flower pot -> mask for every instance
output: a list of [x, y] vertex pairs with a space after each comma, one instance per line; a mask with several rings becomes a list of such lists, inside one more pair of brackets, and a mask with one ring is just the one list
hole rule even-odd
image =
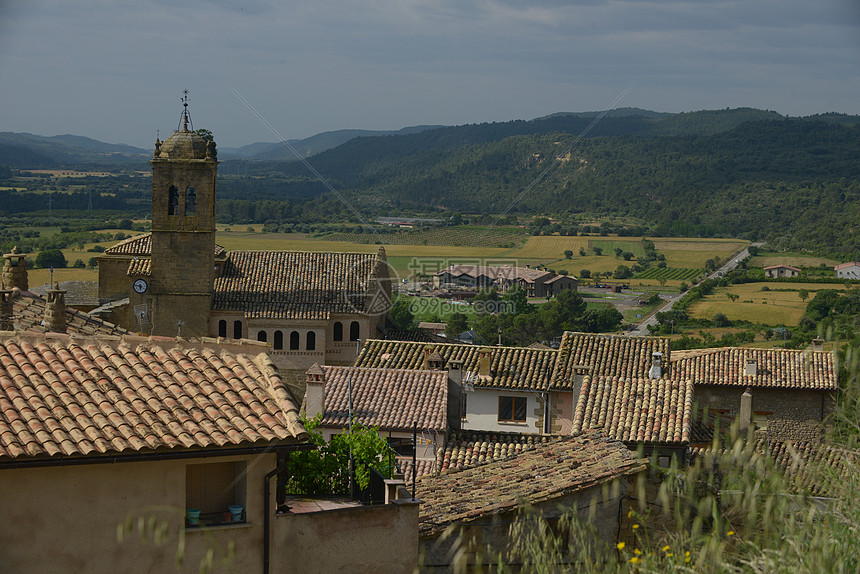
[[231, 516], [233, 522], [242, 521], [242, 515], [244, 508], [240, 505], [232, 505], [228, 507], [230, 512]]
[[201, 510], [199, 509], [194, 509], [190, 508], [186, 510], [186, 522], [188, 525], [195, 526], [199, 525], [199, 521]]

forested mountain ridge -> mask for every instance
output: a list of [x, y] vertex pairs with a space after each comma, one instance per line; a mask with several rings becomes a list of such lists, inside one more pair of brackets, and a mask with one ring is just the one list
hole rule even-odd
[[[651, 223], [654, 231], [662, 234], [721, 235], [758, 239], [782, 236], [790, 243], [807, 240], [835, 255], [860, 254], [860, 246], [854, 238], [860, 189], [860, 128], [856, 123], [815, 119], [785, 118], [744, 122], [728, 130], [704, 135], [604, 135], [579, 139], [578, 132], [593, 119], [573, 116], [560, 118], [576, 129], [536, 134], [532, 128], [541, 122], [519, 122], [439, 129], [408, 136], [358, 138], [312, 158], [314, 167], [361, 207], [379, 213], [401, 210], [500, 213], [508, 209], [517, 214], [553, 214], [561, 218], [580, 213], [602, 216], [634, 217]], [[599, 121], [592, 131], [616, 132], [623, 117]], [[284, 176], [294, 179], [303, 177], [303, 165], [277, 165]], [[627, 131], [646, 130], [648, 117], [625, 123]], [[715, 120], [699, 114], [701, 131], [714, 131]], [[514, 205], [515, 199], [539, 177], [540, 181]], [[499, 138], [499, 133], [525, 132]]]

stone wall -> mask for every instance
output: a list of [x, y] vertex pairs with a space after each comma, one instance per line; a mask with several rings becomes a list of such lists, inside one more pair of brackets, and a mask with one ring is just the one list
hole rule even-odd
[[[291, 572], [341, 572], [379, 574], [393, 574], [412, 573], [416, 567], [418, 552], [418, 504], [410, 501], [397, 501], [392, 504], [342, 509], [300, 514], [283, 514], [275, 517], [272, 529], [272, 553], [271, 572], [275, 574]], [[261, 571], [242, 567], [243, 572]]]
[[[768, 437], [777, 440], [820, 440], [823, 427], [835, 410], [835, 399], [832, 392], [794, 389], [766, 389], [754, 388], [751, 390], [753, 418], [763, 425], [766, 423]], [[732, 422], [738, 415], [740, 408], [740, 399], [745, 389], [741, 387], [727, 386], [695, 385], [695, 398], [700, 407], [707, 406], [710, 410], [725, 411], [724, 417]]]
[[[462, 525], [456, 533], [444, 540], [439, 536], [424, 537], [419, 540], [419, 572], [481, 571], [477, 565], [492, 566], [499, 552], [505, 557], [510, 546], [509, 531], [512, 522], [517, 519], [516, 511], [480, 516]], [[592, 542], [608, 551], [615, 545], [620, 516], [619, 507], [629, 487], [636, 479], [631, 476], [628, 481], [619, 479], [572, 494], [552, 499], [534, 506], [534, 510], [547, 516], [558, 516], [561, 511], [578, 509], [580, 520], [590, 521], [595, 530], [596, 537]], [[464, 539], [474, 541], [471, 546], [458, 553], [453, 543], [462, 533]], [[595, 514], [589, 515], [593, 507]], [[570, 560], [575, 560], [575, 556], [569, 556]]]

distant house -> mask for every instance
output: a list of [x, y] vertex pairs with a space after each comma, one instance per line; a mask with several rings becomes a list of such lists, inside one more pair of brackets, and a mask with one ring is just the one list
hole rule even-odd
[[801, 269], [786, 265], [774, 265], [776, 266], [765, 267], [764, 269], [766, 277], [771, 278], [795, 277], [799, 275]]
[[[516, 285], [525, 290], [530, 297], [544, 297], [555, 294], [563, 290], [571, 289], [576, 290], [578, 282], [576, 278], [571, 276], [561, 276], [544, 269], [506, 265], [496, 266], [462, 265], [453, 265], [437, 273], [435, 279], [438, 286], [454, 285], [478, 288], [494, 287], [503, 293]], [[556, 284], [548, 284], [554, 280]]]
[[847, 279], [860, 280], [860, 261], [852, 261], [836, 265], [835, 268], [837, 278]]
[[742, 413], [743, 394], [751, 395], [749, 419], [740, 423], [755, 428], [771, 439], [782, 440], [821, 441], [823, 425], [835, 409], [835, 394], [838, 390], [838, 380], [832, 353], [818, 350], [763, 349], [728, 347], [674, 352], [669, 367], [672, 378], [681, 381], [693, 381], [695, 388], [695, 400], [699, 405], [732, 421]]
[[[524, 517], [519, 512], [526, 507], [553, 518], [566, 510], [578, 513], [582, 519], [591, 521], [596, 533], [595, 544], [614, 547], [620, 519], [619, 506], [635, 476], [647, 468], [646, 460], [639, 459], [620, 442], [606, 438], [598, 431], [590, 431], [577, 436], [557, 438], [540, 442], [509, 456], [470, 467], [453, 469], [436, 476], [425, 476], [417, 481], [416, 494], [421, 500], [419, 530], [425, 567], [467, 572], [471, 567], [490, 566], [508, 558], [511, 525]], [[451, 543], [458, 538], [457, 531], [471, 534], [465, 546], [455, 549]], [[454, 528], [454, 536], [442, 537], [444, 531]]]

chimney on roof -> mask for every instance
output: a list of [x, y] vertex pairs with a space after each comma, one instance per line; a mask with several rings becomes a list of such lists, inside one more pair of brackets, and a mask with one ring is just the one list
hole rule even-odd
[[648, 373], [649, 378], [654, 379], [658, 379], [662, 377], [662, 352], [652, 352], [652, 363]]
[[824, 339], [819, 337], [820, 338], [814, 338], [812, 341], [812, 350], [815, 351], [823, 351]]
[[58, 284], [55, 284], [53, 289], [47, 289], [47, 303], [45, 309], [45, 316], [44, 318], [46, 330], [51, 332], [66, 333], [66, 312], [65, 297], [66, 291], [60, 289]]
[[305, 412], [308, 419], [312, 419], [325, 412], [325, 399], [324, 395], [325, 379], [325, 374], [322, 368], [318, 364], [314, 363], [306, 373]]
[[423, 348], [423, 370], [438, 370], [442, 369], [442, 363], [444, 362], [442, 358], [432, 345], [428, 345]]
[[12, 319], [13, 315], [12, 298], [13, 290], [0, 290], [0, 331], [14, 331], [14, 327]]
[[492, 349], [484, 348], [479, 350], [479, 372], [481, 376], [490, 377], [491, 373]]
[[447, 365], [447, 370], [448, 374], [447, 381], [447, 421], [449, 430], [460, 430], [462, 425], [462, 421], [465, 417], [465, 404], [463, 400], [464, 392], [462, 385], [463, 372], [462, 368], [463, 364], [463, 360], [450, 360]]
[[757, 376], [757, 361], [754, 359], [747, 359], [745, 365], [744, 376]]
[[752, 401], [751, 388], [747, 387], [745, 391], [741, 396], [740, 405], [739, 423], [741, 432], [746, 432], [750, 427], [752, 423]]
[[19, 253], [17, 246], [14, 246], [10, 253], [2, 255], [5, 259], [2, 274], [2, 281], [0, 281], [2, 288], [9, 290], [16, 288], [16, 287], [22, 291], [29, 291], [26, 263], [24, 254]]

